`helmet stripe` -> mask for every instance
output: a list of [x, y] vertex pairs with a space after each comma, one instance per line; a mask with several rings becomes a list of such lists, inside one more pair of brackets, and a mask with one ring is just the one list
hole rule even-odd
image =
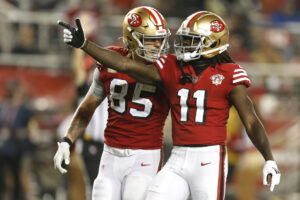
[[[162, 19], [160, 15], [154, 11], [153, 11], [154, 9], [150, 7], [143, 7], [143, 9], [144, 9], [151, 15], [155, 22], [155, 25], [163, 25], [163, 21], [160, 19]], [[158, 29], [156, 30], [162, 29], [162, 27], [160, 26], [155, 27]]]
[[165, 28], [165, 24], [163, 23], [164, 21], [161, 14], [155, 9], [153, 9], [155, 13], [157, 13], [158, 16], [160, 20], [162, 25], [163, 25], [163, 28]]
[[198, 12], [197, 12], [191, 15], [187, 18], [185, 22], [186, 24], [185, 28], [186, 27], [189, 27], [190, 23], [197, 17], [200, 15], [207, 13], [209, 12], [205, 11], [200, 11]]

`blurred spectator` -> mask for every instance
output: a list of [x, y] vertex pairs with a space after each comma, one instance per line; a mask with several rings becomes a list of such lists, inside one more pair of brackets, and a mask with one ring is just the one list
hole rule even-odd
[[[251, 24], [249, 18], [249, 16], [244, 13], [236, 13], [231, 11], [226, 13], [227, 16], [225, 20], [227, 21], [227, 25], [230, 27], [230, 40], [237, 36], [240, 41], [242, 46], [246, 51], [251, 49], [252, 45], [251, 45], [253, 42], [251, 36]], [[234, 41], [230, 42], [233, 43], [233, 42]]]
[[113, 2], [113, 6], [116, 7], [118, 7], [120, 12], [118, 13], [122, 14], [120, 13], [125, 13], [133, 7], [134, 7], [134, 2], [135, 4], [136, 0], [110, 0]]
[[55, 8], [59, 2], [59, 0], [41, 0], [43, 1], [37, 0], [31, 0], [31, 4], [32, 6], [31, 10], [37, 11], [46, 10], [51, 10]]
[[264, 14], [269, 14], [273, 12], [282, 6], [282, 4], [287, 0], [260, 0], [260, 1], [262, 5], [261, 12]]
[[30, 134], [30, 138], [33, 144], [34, 148], [33, 152], [30, 155], [30, 159], [28, 164], [31, 172], [33, 183], [31, 184], [35, 185], [33, 193], [29, 199], [35, 199], [34, 196], [38, 199], [55, 199], [58, 189], [61, 188], [63, 183], [61, 174], [56, 172], [53, 166], [53, 155], [55, 152], [55, 143], [56, 139], [55, 134], [55, 130], [57, 123], [54, 117], [55, 113], [53, 109], [48, 109], [50, 110], [36, 111], [35, 115], [30, 121], [29, 126]]
[[261, 31], [261, 35], [263, 38], [263, 40], [268, 42], [273, 48], [277, 49], [279, 54], [280, 54], [283, 61], [288, 62], [292, 59], [293, 53], [293, 47], [292, 43], [293, 43], [291, 35], [288, 30], [284, 29], [274, 28], [265, 28]]
[[34, 11], [47, 10], [51, 10], [55, 8], [59, 2], [59, 0], [42, 0], [44, 1], [36, 0], [7, 0], [5, 1], [21, 9], [22, 10]]
[[15, 48], [13, 48], [12, 52], [14, 53], [18, 53], [31, 54], [38, 53], [37, 43], [35, 29], [33, 25], [31, 24], [19, 24], [18, 30], [17, 33], [17, 44]]
[[287, 22], [300, 22], [300, 14], [298, 9], [297, 11], [297, 7], [295, 1], [296, 0], [285, 0], [287, 1], [283, 1], [279, 7], [274, 11], [271, 14], [271, 21], [276, 24], [283, 24]]
[[261, 30], [257, 29], [253, 29], [252, 34], [252, 38], [254, 38], [253, 43], [253, 47], [251, 55], [253, 62], [260, 63], [283, 63], [283, 59], [282, 56], [278, 50], [268, 41], [263, 38], [263, 35]]
[[18, 0], [7, 0], [5, 1], [15, 6], [18, 6], [19, 2], [18, 4]]
[[204, 7], [206, 0], [196, 0], [198, 1], [192, 0], [183, 0], [185, 1], [179, 0], [170, 0], [165, 3], [165, 8], [168, 8], [168, 15], [171, 16], [181, 17], [184, 18], [191, 14], [189, 13], [194, 13], [200, 10], [205, 10]]
[[101, 22], [99, 19], [101, 14], [100, 11], [100, 1], [86, 0], [81, 0], [78, 6], [69, 10], [66, 10], [65, 14], [68, 22], [73, 25], [75, 18], [80, 18], [83, 27], [85, 31], [85, 36], [90, 40], [95, 41], [100, 23]]
[[246, 47], [243, 43], [242, 37], [238, 34], [231, 34], [230, 37], [230, 42], [229, 51], [231, 54], [233, 59], [240, 62], [250, 62], [251, 60], [251, 53]]
[[[30, 151], [31, 147], [27, 127], [32, 114], [27, 101], [26, 91], [22, 83], [16, 80], [9, 80], [6, 85], [6, 94], [4, 98], [0, 103], [0, 174], [0, 199], [4, 199], [4, 195], [9, 195], [9, 199], [18, 200], [25, 198], [27, 194], [28, 182], [28, 174], [23, 169], [25, 156]], [[8, 181], [12, 179], [8, 179], [9, 176], [13, 178], [12, 187], [8, 187]]]

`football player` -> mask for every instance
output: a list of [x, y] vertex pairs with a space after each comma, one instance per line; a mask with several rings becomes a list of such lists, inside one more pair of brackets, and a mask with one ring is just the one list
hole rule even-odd
[[[93, 184], [92, 199], [119, 200], [142, 200], [146, 198], [146, 192], [150, 183], [161, 167], [162, 157], [163, 127], [170, 108], [168, 101], [163, 92], [157, 86], [145, 84], [137, 82], [129, 76], [110, 69], [105, 63], [98, 63], [98, 67], [95, 71], [92, 85], [84, 99], [77, 109], [74, 115], [66, 135], [61, 142], [58, 143], [58, 149], [54, 159], [54, 165], [62, 174], [68, 171], [62, 167], [62, 162], [69, 163], [69, 148], [79, 135], [87, 126], [95, 110], [107, 95], [109, 101], [108, 116], [108, 120], [104, 135], [104, 150], [101, 159], [99, 169], [99, 173]], [[144, 65], [152, 63], [162, 56], [167, 54], [169, 47], [168, 40], [170, 32], [166, 25], [165, 19], [156, 9], [149, 7], [138, 7], [130, 11], [125, 17], [123, 23], [123, 41], [128, 48], [113, 46], [106, 47], [108, 52], [114, 52], [124, 58], [129, 62], [138, 61]], [[80, 42], [84, 37], [79, 18], [76, 22], [78, 30], [65, 23], [60, 21], [59, 24], [64, 27], [64, 41], [72, 46], [80, 47], [84, 44]]]
[[176, 55], [163, 56], [152, 64], [147, 65], [127, 59], [109, 51], [85, 39], [80, 28], [69, 37], [65, 37], [69, 45], [80, 47], [86, 52], [105, 65], [133, 77], [138, 81], [159, 86], [163, 89], [171, 105], [172, 127], [172, 133], [174, 146], [170, 157], [166, 164], [158, 174], [149, 190], [147, 199], [186, 199], [190, 192], [193, 199], [219, 200], [224, 199], [227, 171], [227, 158], [225, 142], [226, 138], [226, 126], [229, 110], [232, 105], [236, 108], [243, 123], [249, 137], [266, 161], [263, 170], [263, 183], [270, 186], [271, 192], [280, 181], [280, 173], [273, 157], [265, 129], [256, 114], [252, 102], [247, 93], [247, 89], [251, 83], [246, 71], [232, 60], [227, 50], [229, 35], [228, 27], [222, 18], [212, 12], [201, 11], [188, 16], [183, 22], [177, 32], [174, 44]]

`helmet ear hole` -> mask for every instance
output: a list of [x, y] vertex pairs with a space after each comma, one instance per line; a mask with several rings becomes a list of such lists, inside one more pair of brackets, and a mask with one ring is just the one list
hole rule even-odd
[[216, 47], [218, 42], [214, 42], [210, 47], [212, 48]]

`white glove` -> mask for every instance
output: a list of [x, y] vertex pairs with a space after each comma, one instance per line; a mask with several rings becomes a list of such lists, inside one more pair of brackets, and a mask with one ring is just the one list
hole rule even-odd
[[[263, 170], [263, 184], [266, 185], [270, 185], [270, 191], [273, 191], [274, 187], [280, 183], [280, 177], [281, 175], [279, 170], [278, 169], [276, 162], [272, 160], [267, 160], [265, 164]], [[272, 181], [268, 182], [267, 177], [268, 179], [268, 175], [271, 175], [271, 180]]]
[[58, 149], [55, 155], [53, 161], [54, 159], [54, 168], [59, 170], [62, 173], [66, 173], [67, 171], [66, 169], [62, 168], [62, 162], [65, 161], [63, 162], [67, 165], [69, 165], [70, 161], [70, 145], [66, 142], [58, 142]]

